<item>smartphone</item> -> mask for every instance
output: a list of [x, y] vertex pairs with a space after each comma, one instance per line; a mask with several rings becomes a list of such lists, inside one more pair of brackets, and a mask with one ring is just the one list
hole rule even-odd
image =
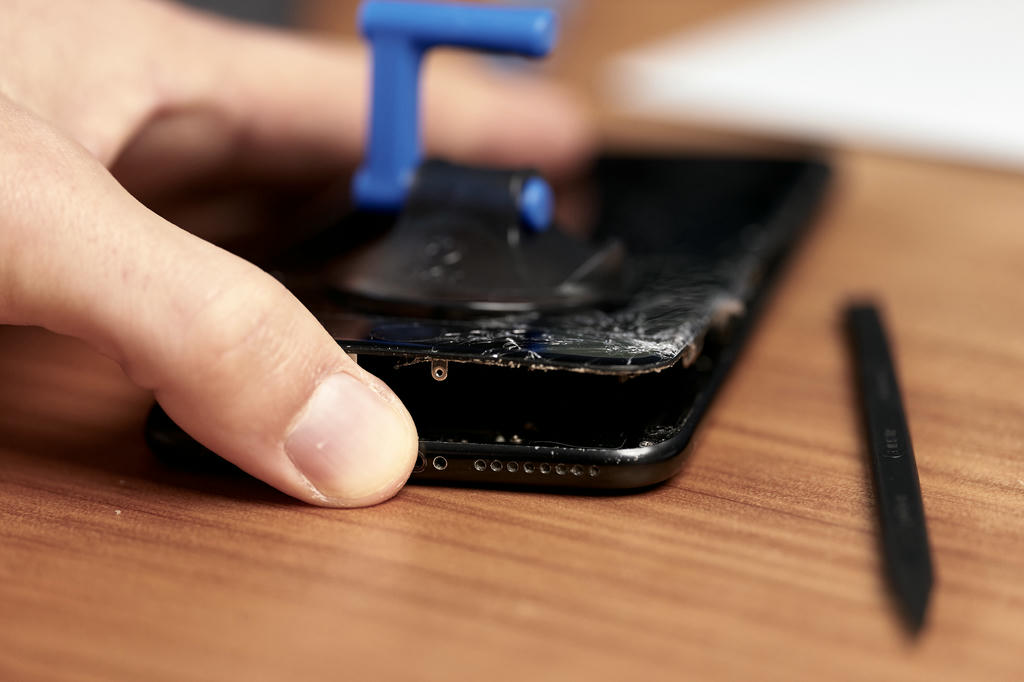
[[[596, 162], [589, 187], [589, 240], [617, 240], [624, 245], [630, 284], [627, 294], [580, 310], [450, 317], [437, 310], [414, 316], [362, 309], [317, 290], [316, 267], [282, 268], [276, 274], [300, 296], [347, 352], [391, 387], [411, 412], [420, 434], [419, 457], [410, 482], [566, 491], [642, 489], [664, 481], [680, 471], [702, 420], [740, 352], [782, 266], [813, 219], [828, 186], [829, 166], [819, 159], [610, 156]], [[177, 428], [157, 406], [147, 422], [147, 441], [165, 462], [192, 465], [214, 457]]]

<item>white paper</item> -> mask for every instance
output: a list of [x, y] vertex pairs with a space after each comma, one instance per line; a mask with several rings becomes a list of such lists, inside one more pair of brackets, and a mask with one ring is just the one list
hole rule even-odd
[[1024, 1], [904, 0], [844, 0], [780, 5], [640, 49], [613, 61], [608, 75], [612, 102], [618, 109], [634, 115], [711, 123], [715, 126], [822, 142], [854, 143], [1024, 169]]

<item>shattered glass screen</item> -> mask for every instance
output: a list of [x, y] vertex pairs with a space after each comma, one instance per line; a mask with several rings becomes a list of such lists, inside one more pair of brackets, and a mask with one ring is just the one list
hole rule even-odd
[[323, 297], [299, 294], [328, 329], [349, 352], [402, 356], [418, 361], [440, 360], [609, 373], [636, 374], [663, 369], [681, 361], [685, 366], [696, 358], [708, 330], [744, 313], [763, 274], [807, 221], [818, 200], [827, 171], [815, 162], [740, 159], [606, 158], [596, 163], [592, 195], [595, 199], [593, 238], [616, 237], [625, 243], [635, 285], [625, 303], [558, 314], [521, 314], [465, 319], [389, 317], [346, 310]]

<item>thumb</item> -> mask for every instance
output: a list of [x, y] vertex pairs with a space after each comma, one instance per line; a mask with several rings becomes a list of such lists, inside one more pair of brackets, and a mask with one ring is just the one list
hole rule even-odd
[[80, 337], [119, 362], [133, 381], [152, 389], [167, 413], [197, 440], [250, 473], [297, 498], [325, 506], [356, 506], [377, 503], [393, 495], [409, 476], [416, 454], [416, 431], [408, 412], [385, 385], [358, 367], [301, 304], [273, 278], [240, 259], [171, 225], [139, 204], [84, 150], [0, 97], [0, 322], [37, 325]]

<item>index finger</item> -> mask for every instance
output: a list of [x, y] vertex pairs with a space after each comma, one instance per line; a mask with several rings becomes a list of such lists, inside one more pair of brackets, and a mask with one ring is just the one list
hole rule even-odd
[[[362, 155], [368, 110], [369, 66], [366, 50], [361, 46], [235, 23], [195, 13], [183, 22], [167, 110], [215, 112], [233, 132], [231, 146], [213, 146], [211, 155], [231, 154], [235, 163], [248, 168], [267, 168], [283, 174], [308, 172], [313, 165], [355, 161]], [[506, 165], [530, 165], [555, 175], [566, 172], [588, 156], [594, 134], [585, 108], [571, 93], [558, 85], [532, 77], [496, 73], [460, 61], [428, 59], [425, 65], [423, 107], [427, 151], [458, 161]]]

